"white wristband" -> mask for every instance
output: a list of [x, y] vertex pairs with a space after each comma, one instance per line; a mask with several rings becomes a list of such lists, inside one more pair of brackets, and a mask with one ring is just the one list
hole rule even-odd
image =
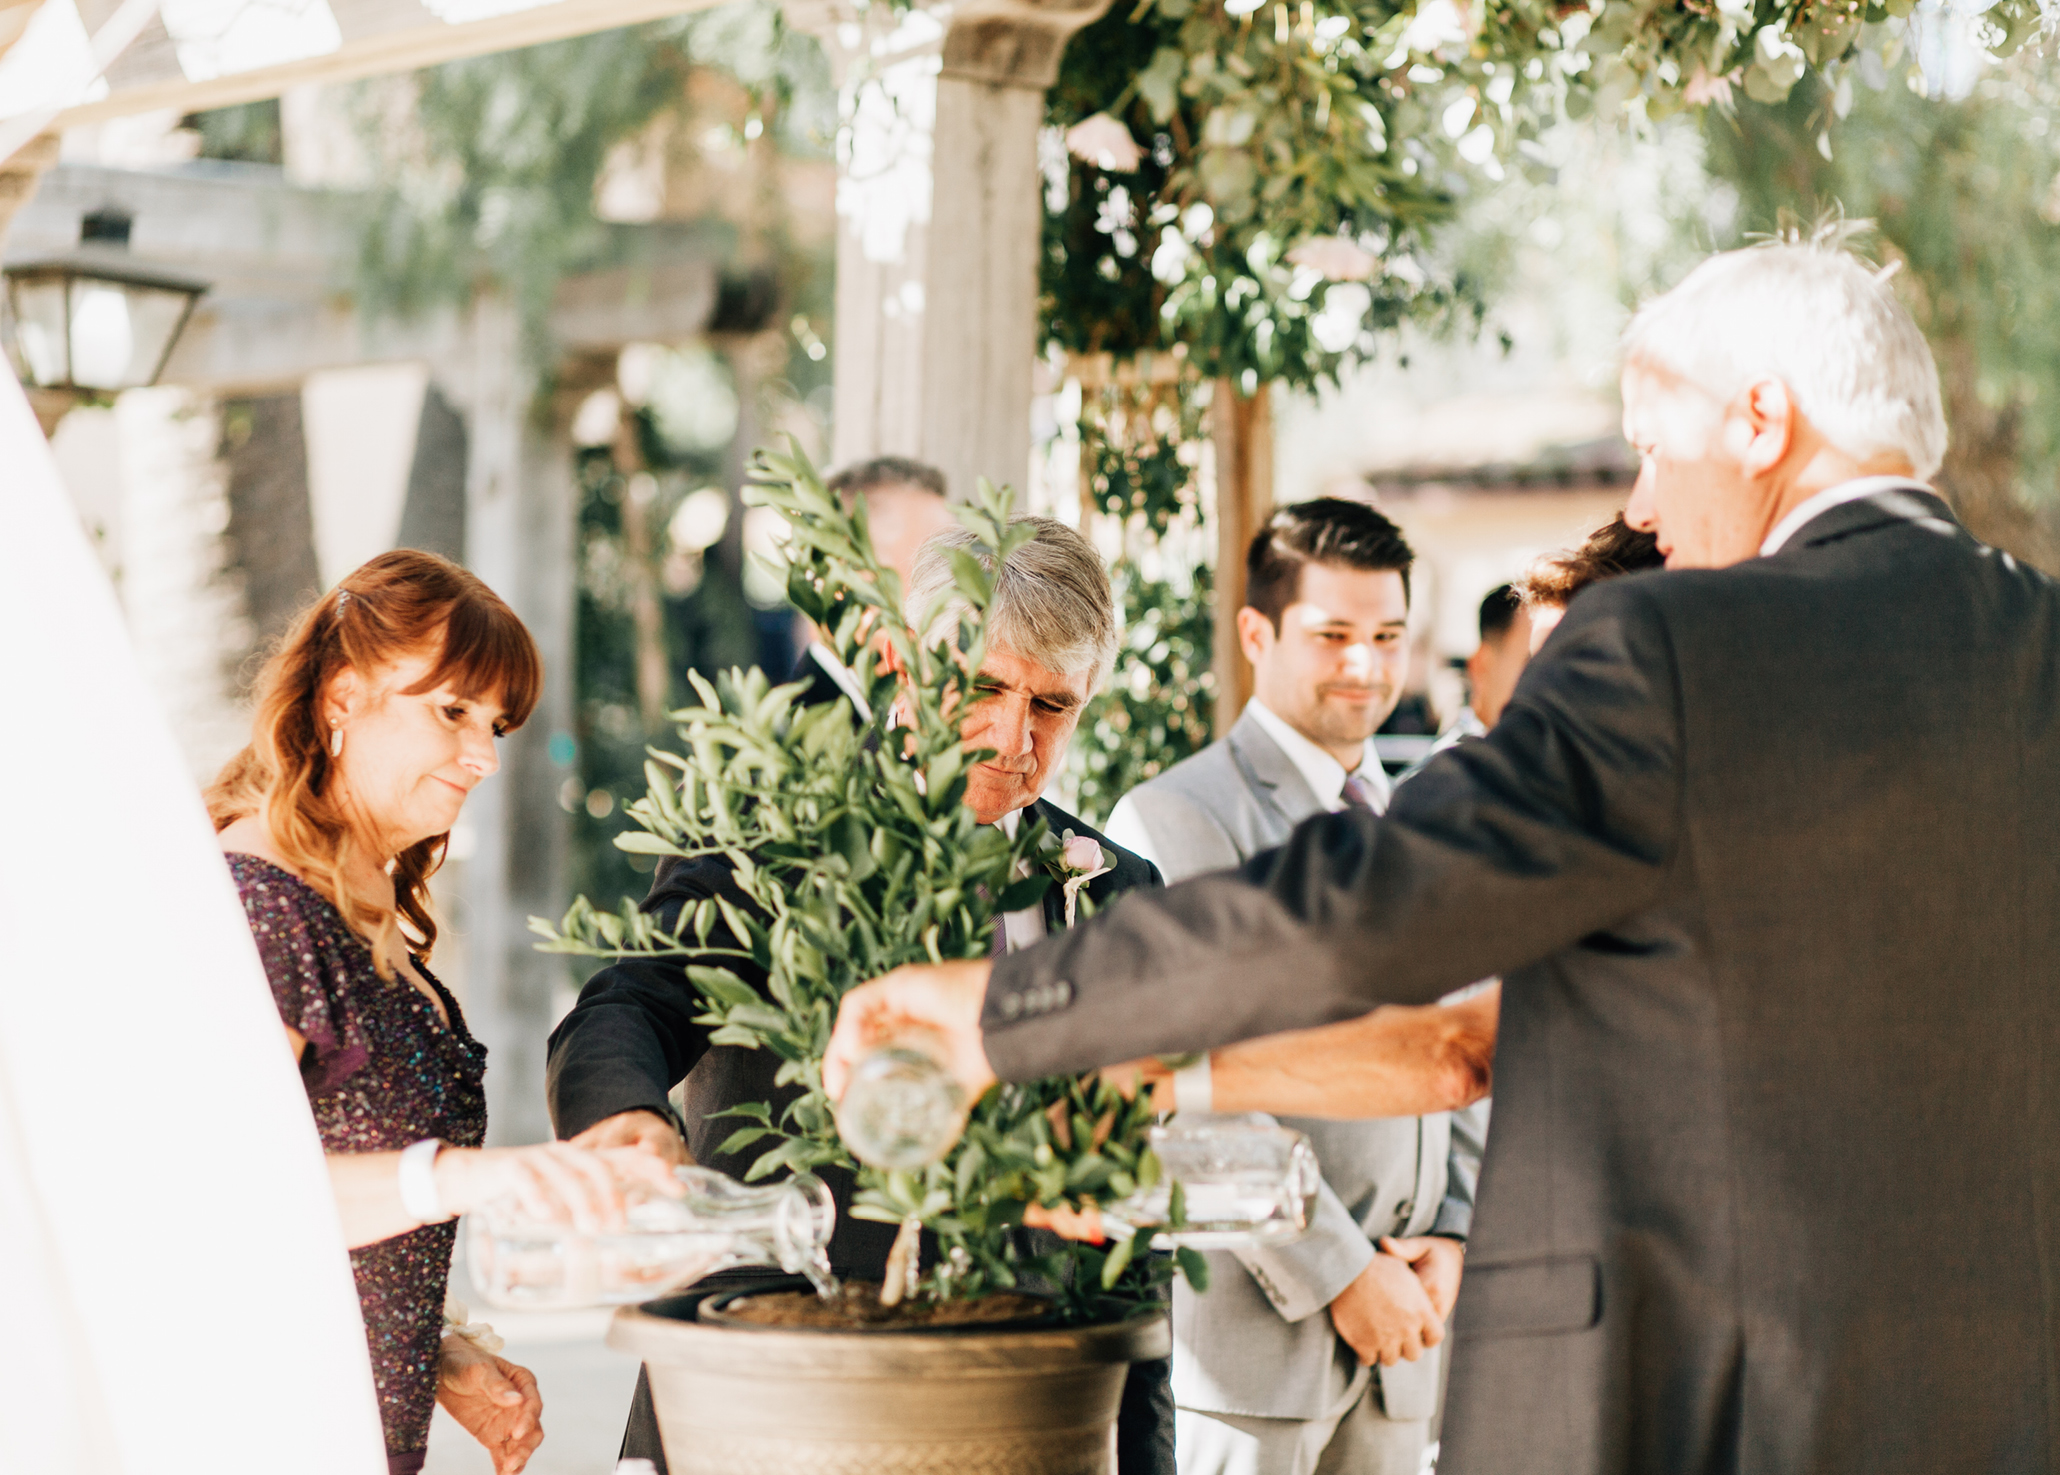
[[1214, 1111], [1210, 1057], [1205, 1051], [1195, 1063], [1175, 1071], [1172, 1077], [1175, 1111], [1182, 1114], [1190, 1112], [1206, 1114]]
[[398, 1164], [397, 1185], [403, 1207], [420, 1224], [439, 1222], [448, 1217], [442, 1208], [434, 1174], [434, 1164], [437, 1154], [446, 1145], [441, 1139], [431, 1138], [415, 1143], [402, 1151]]

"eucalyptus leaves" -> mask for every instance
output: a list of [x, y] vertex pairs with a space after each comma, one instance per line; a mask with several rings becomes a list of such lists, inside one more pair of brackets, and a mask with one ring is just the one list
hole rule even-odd
[[[705, 999], [712, 1043], [770, 1051], [781, 1060], [777, 1083], [799, 1092], [776, 1116], [772, 1102], [740, 1105], [725, 1154], [764, 1144], [746, 1178], [852, 1162], [836, 1131], [819, 1072], [838, 1001], [850, 987], [905, 963], [985, 956], [1000, 913], [1033, 905], [1052, 880], [1039, 863], [1048, 843], [1044, 824], [1023, 823], [1014, 837], [978, 823], [963, 802], [965, 753], [954, 715], [984, 657], [984, 635], [971, 621], [926, 643], [912, 632], [896, 574], [878, 564], [869, 545], [862, 500], [847, 510], [800, 455], [763, 458], [751, 500], [777, 510], [790, 525], [788, 592], [865, 689], [873, 717], [857, 721], [850, 703], [797, 707], [798, 686], [775, 687], [757, 670], [695, 683], [701, 704], [677, 712], [679, 751], [651, 750], [647, 794], [626, 808], [636, 827], [617, 837], [619, 847], [639, 854], [723, 857], [751, 907], [711, 898], [683, 911], [671, 932], [630, 900], [608, 913], [579, 898], [558, 925], [532, 918], [548, 952], [693, 956], [686, 973]], [[1162, 1260], [1131, 1263], [1130, 1246], [1071, 1246], [1038, 1263], [1020, 1258], [1016, 1229], [1028, 1204], [1122, 1197], [1158, 1181], [1159, 1165], [1144, 1143], [1152, 1111], [1089, 1077], [999, 1088], [975, 1104], [960, 1144], [942, 1161], [918, 1172], [859, 1168], [855, 1216], [932, 1230], [944, 1253], [915, 1285], [918, 1296], [969, 1296], [1016, 1285], [1032, 1269], [1060, 1283], [1063, 1310], [1074, 1319], [1102, 1319], [1146, 1299], [1170, 1271]], [[1031, 533], [1009, 523], [1009, 498], [982, 485], [980, 504], [959, 514], [998, 560]], [[992, 579], [976, 558], [957, 556], [957, 588], [975, 611], [989, 605]], [[1202, 1262], [1189, 1252], [1180, 1263], [1196, 1279]], [[762, 992], [737, 970], [763, 974]]]

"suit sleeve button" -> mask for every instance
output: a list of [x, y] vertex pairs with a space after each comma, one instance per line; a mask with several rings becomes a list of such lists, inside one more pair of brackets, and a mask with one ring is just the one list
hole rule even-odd
[[1000, 1011], [1004, 1019], [1011, 1020], [1017, 1019], [1023, 1011], [1023, 1000], [1021, 995], [1017, 993], [1010, 993], [1003, 996], [1000, 1002]]
[[1051, 994], [1053, 1007], [1064, 1008], [1072, 1001], [1074, 990], [1069, 980], [1059, 980], [1052, 987]]

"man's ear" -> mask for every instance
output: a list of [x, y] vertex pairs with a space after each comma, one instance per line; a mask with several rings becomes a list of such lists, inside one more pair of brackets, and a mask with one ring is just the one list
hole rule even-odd
[[1767, 379], [1749, 386], [1743, 398], [1744, 420], [1750, 428], [1750, 438], [1739, 454], [1740, 467], [1750, 476], [1764, 476], [1780, 465], [1787, 457], [1797, 438], [1799, 411], [1786, 384], [1778, 379]]
[[1246, 604], [1237, 611], [1236, 624], [1240, 647], [1246, 659], [1256, 667], [1259, 662], [1277, 639], [1277, 634], [1272, 623], [1264, 613]]

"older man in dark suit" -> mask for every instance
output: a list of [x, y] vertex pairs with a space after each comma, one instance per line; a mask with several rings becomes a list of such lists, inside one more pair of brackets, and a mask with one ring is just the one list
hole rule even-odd
[[[1098, 842], [1104, 871], [1083, 888], [1090, 902], [1103, 906], [1128, 889], [1161, 885], [1159, 871], [1040, 796], [1062, 759], [1088, 698], [1110, 670], [1117, 643], [1116, 618], [1105, 571], [1091, 544], [1065, 525], [1039, 517], [1034, 538], [1016, 547], [998, 571], [987, 619], [988, 651], [960, 730], [967, 746], [992, 753], [967, 770], [965, 801], [981, 821], [1009, 828], [1042, 819], [1054, 835]], [[782, 1105], [795, 1091], [774, 1081], [780, 1061], [767, 1051], [712, 1044], [701, 998], [685, 974], [686, 958], [619, 961], [596, 974], [550, 1040], [546, 1084], [557, 1132], [588, 1146], [642, 1144], [675, 1162], [692, 1161], [741, 1178], [756, 1153], [721, 1151], [737, 1122], [715, 1114], [748, 1101]], [[1173, 1475], [1173, 1413], [1165, 1359], [1134, 1365], [1126, 1387], [1117, 1430], [1120, 1475]], [[832, 1167], [820, 1170], [841, 1210], [829, 1253], [838, 1275], [878, 1281], [896, 1228], [850, 1217], [851, 1173]], [[682, 908], [712, 896], [751, 907], [721, 857], [665, 862], [643, 907], [672, 929]], [[954, 598], [950, 556], [963, 552], [992, 568], [992, 554], [963, 530], [933, 536], [912, 569], [907, 607], [955, 624], [964, 606]], [[1038, 906], [1004, 916], [1005, 947], [1022, 948], [1067, 925], [1065, 901], [1053, 886]], [[647, 1396], [640, 1386], [623, 1452], [663, 1462]], [[756, 987], [763, 973], [726, 957], [724, 963]], [[726, 927], [718, 926], [708, 940], [715, 951], [736, 946]], [[676, 1115], [670, 1094], [679, 1086], [683, 1108]]]
[[1398, 793], [1387, 815], [1320, 815], [1246, 867], [1124, 902], [1068, 936], [993, 966], [908, 971], [848, 995], [827, 1073], [837, 1090], [850, 1047], [885, 1020], [926, 1017], [953, 1034], [965, 1078], [1021, 1077], [1346, 1018], [1383, 1003], [1421, 1003], [1475, 976], [1505, 977], [1491, 1135], [1460, 1304], [1443, 1466], [1452, 1475], [2034, 1473], [2060, 1468], [2060, 711], [2060, 589], [1969, 536], [1922, 481], [1940, 463], [1946, 434], [1929, 349], [1880, 276], [1822, 243], [1777, 245], [1716, 257], [1639, 315], [1627, 340], [1626, 429], [1643, 462], [1628, 518], [1657, 534], [1668, 570], [1605, 582], [1576, 596], [1493, 733], [1444, 754]]

